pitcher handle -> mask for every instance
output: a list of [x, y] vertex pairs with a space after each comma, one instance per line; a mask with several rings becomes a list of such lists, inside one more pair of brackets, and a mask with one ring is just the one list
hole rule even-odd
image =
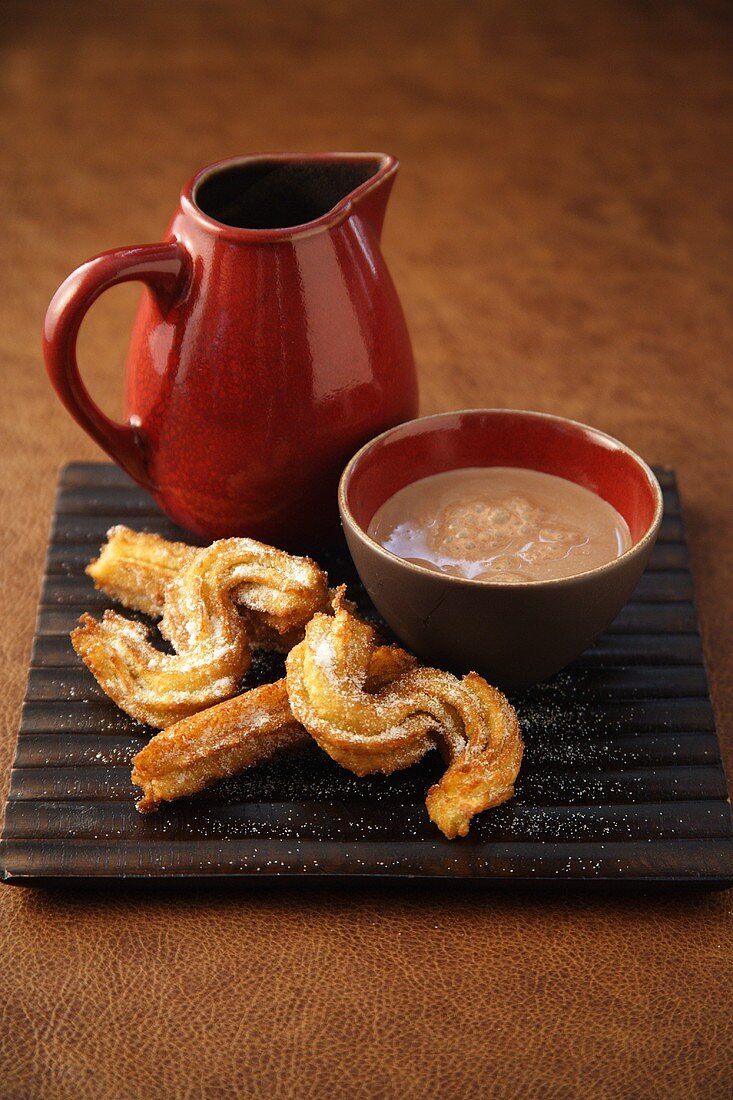
[[154, 491], [155, 486], [149, 474], [140, 434], [133, 425], [118, 423], [107, 416], [94, 402], [81, 379], [76, 354], [77, 337], [82, 322], [89, 308], [104, 291], [126, 281], [139, 280], [146, 284], [168, 309], [186, 289], [191, 264], [189, 255], [181, 243], [175, 240], [168, 242], [119, 248], [102, 253], [83, 264], [70, 274], [57, 291], [48, 308], [44, 323], [43, 348], [47, 372], [62, 403], [83, 429], [142, 487]]

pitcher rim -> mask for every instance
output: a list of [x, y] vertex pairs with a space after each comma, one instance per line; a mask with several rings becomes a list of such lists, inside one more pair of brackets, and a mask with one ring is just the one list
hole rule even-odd
[[[312, 153], [263, 152], [228, 157], [209, 164], [198, 170], [182, 189], [180, 198], [182, 210], [209, 231], [219, 236], [238, 241], [279, 242], [310, 236], [339, 224], [350, 216], [354, 203], [397, 172], [400, 160], [393, 155], [380, 152], [320, 152]], [[203, 211], [196, 200], [196, 193], [205, 180], [220, 171], [238, 165], [260, 161], [281, 161], [323, 163], [343, 160], [379, 162], [379, 168], [372, 176], [350, 192], [324, 214], [315, 219], [295, 225], [276, 228], [249, 228], [232, 226], [218, 220]]]

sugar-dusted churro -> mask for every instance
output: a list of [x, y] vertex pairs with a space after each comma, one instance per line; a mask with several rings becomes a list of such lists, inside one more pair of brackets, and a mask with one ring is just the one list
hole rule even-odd
[[[163, 616], [165, 592], [168, 585], [199, 548], [180, 542], [171, 541], [152, 533], [135, 531], [123, 525], [116, 525], [109, 530], [98, 558], [92, 561], [86, 570], [96, 587], [127, 608], [140, 611], [154, 618]], [[303, 624], [299, 624], [286, 631], [279, 629], [247, 606], [247, 591], [234, 588], [232, 597], [246, 623], [249, 648], [286, 652], [303, 637]]]
[[359, 775], [375, 772], [389, 773], [413, 763], [434, 746], [439, 747], [448, 765], [444, 776], [428, 792], [426, 803], [430, 817], [448, 838], [466, 835], [473, 816], [512, 797], [523, 750], [517, 715], [504, 696], [474, 672], [461, 679], [436, 669], [414, 667], [372, 694], [364, 686], [375, 641], [373, 629], [338, 605], [334, 616], [316, 614], [306, 628], [305, 638], [287, 657], [287, 687], [292, 712], [325, 751], [345, 767]]
[[249, 539], [233, 537], [192, 552], [164, 589], [164, 612], [159, 631], [171, 643], [175, 654], [165, 654], [151, 645], [149, 629], [108, 610], [100, 622], [85, 614], [71, 637], [75, 648], [103, 689], [122, 709], [144, 723], [161, 728], [235, 694], [251, 659], [247, 623], [251, 618], [282, 637], [302, 628], [315, 612], [328, 605], [327, 577], [309, 558], [300, 558]]

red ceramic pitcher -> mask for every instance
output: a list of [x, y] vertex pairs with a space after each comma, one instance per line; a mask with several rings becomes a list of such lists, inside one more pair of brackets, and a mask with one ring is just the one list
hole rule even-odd
[[[44, 350], [48, 373], [64, 405], [91, 437], [152, 495], [172, 520], [206, 538], [243, 534], [282, 544], [300, 544], [326, 531], [337, 515], [336, 488], [340, 471], [352, 453], [371, 436], [416, 414], [417, 386], [409, 338], [399, 301], [379, 247], [386, 204], [399, 163], [386, 154], [256, 155], [225, 160], [200, 171], [182, 191], [178, 208], [162, 243], [113, 249], [83, 264], [58, 288], [45, 320]], [[127, 424], [114, 423], [91, 399], [81, 379], [76, 358], [76, 337], [86, 310], [105, 289], [133, 279], [147, 286], [136, 317], [127, 364]]]

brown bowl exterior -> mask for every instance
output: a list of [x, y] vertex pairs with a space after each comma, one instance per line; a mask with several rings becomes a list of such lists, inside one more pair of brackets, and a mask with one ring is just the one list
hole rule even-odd
[[502, 585], [484, 586], [459, 581], [447, 586], [442, 575], [424, 570], [407, 571], [375, 551], [373, 544], [350, 525], [344, 524], [351, 554], [370, 598], [403, 645], [431, 665], [460, 672], [474, 670], [502, 688], [521, 688], [545, 679], [575, 659], [610, 624], [631, 595], [647, 563], [651, 545], [628, 557], [622, 566], [601, 576], [583, 574], [543, 586]]
[[[661, 519], [661, 491], [649, 468], [630, 450], [609, 437], [564, 418], [502, 410], [470, 410], [464, 413], [422, 418], [386, 432], [359, 451], [342, 475], [339, 500], [344, 531], [357, 569], [373, 603], [402, 643], [425, 662], [461, 673], [473, 669], [501, 687], [514, 690], [545, 679], [575, 659], [611, 623], [631, 595], [646, 567]], [[392, 494], [395, 472], [391, 441], [414, 448], [417, 473], [404, 479], [404, 483], [431, 472], [468, 465], [528, 465], [546, 472], [557, 472], [557, 446], [572, 448], [571, 479], [596, 490], [608, 473], [610, 443], [623, 464], [611, 482], [615, 505], [628, 521], [635, 541], [630, 550], [605, 566], [568, 578], [544, 582], [508, 584], [463, 580], [408, 563], [380, 547], [364, 532], [381, 494], [374, 496], [375, 473], [384, 462], [385, 499]], [[369, 503], [365, 506], [364, 484], [354, 492], [354, 481], [366, 462], [371, 462]], [[459, 433], [474, 433], [469, 462]], [[527, 429], [535, 438], [530, 453], [520, 442]], [[483, 433], [487, 433], [482, 462], [475, 449]], [[519, 443], [513, 456], [507, 441], [514, 429]], [[629, 482], [625, 499], [619, 495], [619, 485]], [[600, 495], [612, 495], [604, 488]]]

